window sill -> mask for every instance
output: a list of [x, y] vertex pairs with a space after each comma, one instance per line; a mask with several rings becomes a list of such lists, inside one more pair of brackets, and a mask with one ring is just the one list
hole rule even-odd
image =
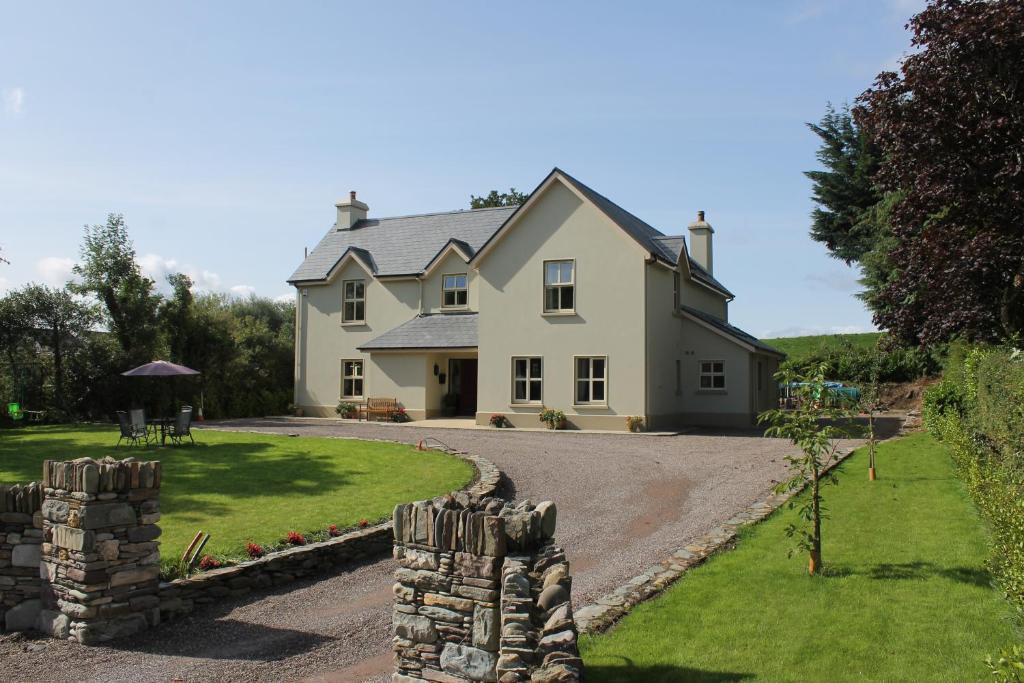
[[536, 401], [534, 402], [512, 402], [508, 404], [508, 408], [539, 408], [543, 406], [543, 402]]
[[362, 326], [364, 327], [368, 324], [364, 321], [348, 321], [346, 322], [342, 321], [341, 326], [346, 327], [358, 327]]
[[540, 315], [547, 317], [553, 317], [576, 316], [577, 312], [573, 309], [574, 310], [556, 311], [543, 311]]
[[469, 310], [468, 304], [463, 306], [441, 306], [440, 309], [442, 311], [464, 311]]
[[595, 409], [608, 410], [608, 403], [595, 403], [584, 403], [583, 404], [573, 403], [572, 406], [575, 409], [579, 409], [583, 410], [590, 409]]
[[728, 393], [728, 389], [699, 389], [694, 393], [699, 394], [716, 394], [723, 395]]

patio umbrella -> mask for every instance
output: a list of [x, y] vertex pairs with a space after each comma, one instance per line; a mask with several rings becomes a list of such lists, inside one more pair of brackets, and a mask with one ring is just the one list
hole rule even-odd
[[[156, 360], [151, 362], [121, 373], [125, 377], [164, 377], [193, 376], [201, 374], [199, 371], [184, 366], [161, 360]], [[202, 402], [201, 400], [197, 418], [202, 421]], [[177, 388], [175, 384], [174, 389], [175, 396], [177, 392]]]
[[134, 377], [152, 377], [192, 375], [197, 375], [201, 374], [199, 371], [180, 365], [161, 360], [156, 360], [151, 362], [121, 373], [123, 376]]

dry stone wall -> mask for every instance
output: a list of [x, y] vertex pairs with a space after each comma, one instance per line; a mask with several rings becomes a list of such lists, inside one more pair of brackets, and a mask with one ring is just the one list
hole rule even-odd
[[43, 540], [42, 518], [40, 512], [43, 494], [42, 488], [37, 482], [26, 484], [0, 487], [0, 626], [7, 631], [19, 631], [33, 628], [41, 608], [40, 593], [42, 583], [39, 570], [41, 547]]
[[159, 462], [140, 462], [131, 458], [120, 461], [109, 458], [99, 461], [83, 458], [69, 462], [45, 461], [43, 482], [45, 497], [42, 507], [44, 542], [42, 546], [43, 608], [36, 628], [59, 638], [69, 638], [84, 644], [93, 644], [132, 634], [158, 624], [160, 620], [159, 597], [159, 494], [161, 467]]
[[426, 680], [442, 682], [477, 681], [501, 683], [579, 681], [582, 669], [571, 605], [571, 577], [564, 551], [554, 543], [557, 510], [553, 502], [515, 504], [496, 498], [477, 499], [463, 493], [395, 507], [394, 517], [394, 556], [397, 561], [394, 614], [395, 683]]

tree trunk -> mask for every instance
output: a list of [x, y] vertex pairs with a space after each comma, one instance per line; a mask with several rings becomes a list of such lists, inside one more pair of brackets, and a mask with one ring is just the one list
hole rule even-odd
[[60, 329], [54, 324], [52, 335], [52, 345], [54, 357], [54, 373], [55, 403], [62, 412], [66, 412], [65, 400], [63, 388], [63, 358]]
[[809, 561], [808, 570], [809, 575], [815, 575], [820, 571], [822, 563], [821, 552], [821, 532], [820, 499], [819, 474], [818, 467], [812, 468], [812, 510], [813, 522], [812, 545]]
[[876, 463], [875, 459], [876, 451], [876, 446], [874, 422], [874, 410], [872, 409], [869, 413], [868, 419], [869, 421], [869, 481], [876, 481]]

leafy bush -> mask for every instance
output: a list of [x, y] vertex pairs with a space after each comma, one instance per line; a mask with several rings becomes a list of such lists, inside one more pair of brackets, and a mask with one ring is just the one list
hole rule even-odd
[[866, 383], [871, 382], [873, 373], [877, 373], [877, 381], [885, 383], [910, 381], [935, 374], [940, 370], [937, 351], [896, 346], [884, 334], [875, 346], [869, 348], [846, 339], [837, 344], [822, 344], [814, 349], [787, 359], [780, 369], [789, 370], [797, 374], [807, 374], [823, 363], [829, 366], [829, 379]]
[[355, 403], [348, 401], [342, 401], [335, 407], [335, 411], [341, 418], [350, 418], [356, 415], [357, 410], [357, 406]]
[[496, 428], [504, 428], [508, 424], [508, 420], [504, 414], [497, 413], [490, 415], [489, 422], [490, 425]]
[[411, 421], [411, 418], [406, 411], [405, 407], [399, 407], [398, 409], [391, 413], [390, 418], [392, 422], [399, 423], [405, 423]]
[[306, 544], [306, 540], [305, 536], [301, 533], [296, 531], [288, 531], [285, 541], [287, 544], [300, 546]]
[[247, 553], [250, 559], [257, 559], [265, 554], [265, 550], [261, 545], [256, 543], [251, 542], [247, 544]]
[[951, 447], [958, 473], [977, 505], [992, 527], [992, 551], [988, 566], [1013, 604], [1024, 612], [1024, 363], [1012, 349], [978, 347], [952, 355], [943, 380], [925, 394], [924, 415], [928, 430]]
[[628, 416], [626, 419], [626, 423], [627, 431], [632, 432], [640, 432], [644, 426], [644, 418], [641, 416]]

